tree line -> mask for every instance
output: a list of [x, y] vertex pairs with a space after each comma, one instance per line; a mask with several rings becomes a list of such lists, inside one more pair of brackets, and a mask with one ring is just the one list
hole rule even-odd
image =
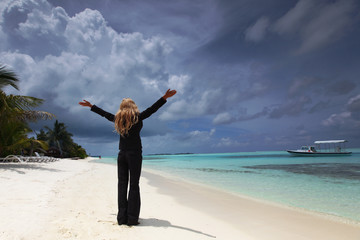
[[58, 157], [78, 157], [83, 158], [87, 157], [86, 151], [79, 145], [74, 142], [71, 133], [67, 131], [65, 124], [55, 121], [53, 128], [45, 127], [46, 132], [41, 128], [40, 133], [36, 134], [36, 139], [33, 137], [27, 137], [29, 133], [36, 133], [30, 128], [29, 123], [41, 120], [50, 120], [55, 118], [54, 114], [48, 112], [33, 110], [44, 102], [43, 99], [27, 96], [8, 94], [4, 92], [5, 87], [11, 87], [18, 90], [19, 79], [15, 73], [4, 66], [0, 64], [0, 157], [4, 157], [8, 155], [27, 155], [32, 156], [36, 151], [46, 155]]

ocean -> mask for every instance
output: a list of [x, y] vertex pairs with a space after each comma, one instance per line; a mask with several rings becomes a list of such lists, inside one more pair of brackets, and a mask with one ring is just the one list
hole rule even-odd
[[[152, 155], [144, 155], [143, 169], [150, 169], [163, 172], [179, 178], [221, 189], [231, 193], [243, 195], [288, 206], [339, 217], [348, 220], [360, 223], [360, 149], [348, 149], [353, 152], [351, 156], [294, 157], [284, 151], [250, 152], [207, 154]], [[105, 163], [116, 164], [116, 157], [106, 157], [98, 161]]]

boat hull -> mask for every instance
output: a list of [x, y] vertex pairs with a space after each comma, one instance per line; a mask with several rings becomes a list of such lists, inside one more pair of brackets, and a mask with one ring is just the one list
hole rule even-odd
[[294, 156], [313, 156], [311, 157], [318, 156], [332, 156], [347, 155], [351, 155], [352, 152], [304, 152], [291, 150], [287, 150], [287, 152]]

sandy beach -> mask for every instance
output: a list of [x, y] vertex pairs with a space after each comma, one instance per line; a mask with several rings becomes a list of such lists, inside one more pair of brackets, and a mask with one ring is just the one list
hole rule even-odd
[[317, 214], [302, 211], [231, 194], [166, 176], [144, 169], [140, 183], [142, 202], [140, 218], [140, 225], [134, 227], [118, 226], [116, 222], [117, 204], [117, 185], [116, 166], [90, 162], [91, 159], [81, 160], [74, 160], [64, 159], [56, 162], [44, 163], [0, 163], [0, 239], [135, 239], [234, 239], [253, 239], [257, 240], [282, 239], [302, 240], [306, 239], [347, 240], [360, 240], [360, 225]]

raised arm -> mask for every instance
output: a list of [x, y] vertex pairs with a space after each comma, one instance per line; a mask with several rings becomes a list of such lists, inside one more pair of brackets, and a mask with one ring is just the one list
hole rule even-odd
[[172, 90], [168, 89], [166, 93], [156, 102], [150, 107], [145, 110], [146, 111], [141, 112], [139, 117], [143, 120], [149, 117], [154, 113], [167, 102], [167, 98], [169, 98], [175, 95], [176, 94], [176, 90]]
[[85, 100], [81, 101], [83, 102], [79, 102], [80, 105], [86, 107], [90, 107], [92, 111], [98, 114], [103, 117], [104, 117], [110, 121], [114, 122], [115, 117], [114, 115], [108, 112], [107, 112], [100, 108], [95, 105], [94, 105], [89, 102]]

